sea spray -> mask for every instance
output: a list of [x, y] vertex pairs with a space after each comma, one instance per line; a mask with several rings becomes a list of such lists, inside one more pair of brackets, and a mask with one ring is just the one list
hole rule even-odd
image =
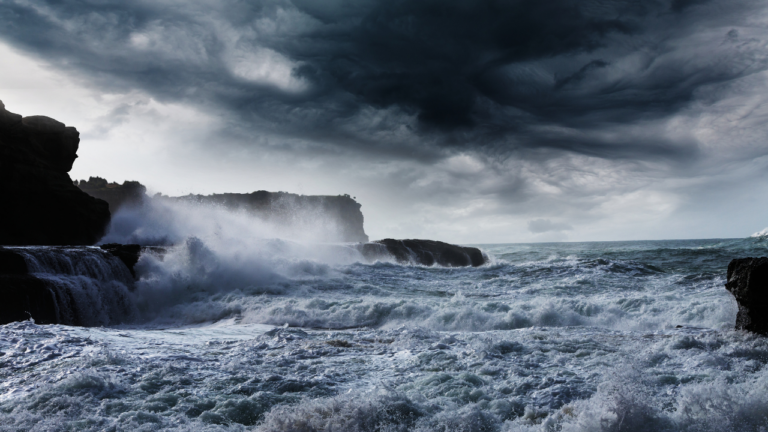
[[401, 265], [389, 261], [365, 262], [351, 245], [280, 239], [267, 229], [257, 236], [220, 226], [182, 234], [163, 250], [147, 250], [136, 265], [137, 279], [128, 291], [135, 309], [132, 320], [103, 327], [40, 326], [28, 321], [0, 326], [0, 430], [283, 430], [546, 431], [758, 431], [768, 427], [766, 407], [768, 344], [765, 338], [733, 330], [737, 304], [723, 287], [725, 267], [732, 257], [765, 255], [765, 243], [758, 238], [714, 240], [482, 246], [492, 261], [478, 268]]
[[251, 212], [246, 208], [231, 209], [220, 205], [189, 200], [176, 200], [159, 198], [147, 199], [136, 205], [121, 207], [113, 217], [103, 243], [127, 243], [147, 245], [171, 245], [178, 244], [190, 237], [198, 237], [207, 242], [217, 239], [224, 241], [233, 246], [257, 239], [277, 238], [304, 243], [339, 242], [342, 237], [339, 225], [342, 221], [328, 213], [316, 211], [308, 213], [297, 204], [283, 203], [279, 213], [282, 217], [260, 217], [258, 212]]

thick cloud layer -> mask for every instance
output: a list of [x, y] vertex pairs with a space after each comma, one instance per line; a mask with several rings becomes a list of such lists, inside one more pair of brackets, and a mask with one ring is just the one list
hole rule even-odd
[[[222, 120], [216, 135], [230, 146], [319, 158], [387, 162], [376, 181], [385, 180], [416, 207], [462, 204], [488, 215], [525, 215], [530, 233], [577, 231], [579, 224], [597, 220], [620, 197], [644, 197], [637, 203], [652, 203], [671, 212], [694, 208], [700, 197], [762, 175], [760, 166], [742, 170], [743, 177], [723, 179], [725, 165], [736, 166], [765, 156], [762, 99], [768, 59], [765, 3], [751, 0], [549, 0], [362, 0], [166, 1], [10, 0], [0, 3], [0, 39], [83, 80], [89, 86], [111, 93], [139, 91], [162, 103], [189, 104]], [[119, 106], [110, 118], [118, 123], [130, 112]]]

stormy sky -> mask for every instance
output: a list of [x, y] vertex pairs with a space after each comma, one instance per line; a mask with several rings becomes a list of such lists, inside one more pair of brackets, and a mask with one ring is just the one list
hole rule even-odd
[[768, 3], [750, 0], [506, 0], [307, 0], [217, 1], [0, 0], [0, 98], [11, 112], [48, 115], [80, 129], [82, 142], [72, 177], [102, 176], [114, 181], [139, 180], [152, 190], [170, 194], [278, 190], [306, 194], [351, 194], [361, 203], [370, 237], [429, 238], [462, 243], [745, 237], [768, 226], [768, 45]]

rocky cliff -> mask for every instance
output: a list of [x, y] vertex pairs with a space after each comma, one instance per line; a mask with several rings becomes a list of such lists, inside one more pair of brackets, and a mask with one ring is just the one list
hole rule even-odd
[[354, 242], [368, 242], [368, 237], [363, 230], [364, 218], [360, 209], [361, 205], [348, 195], [330, 196], [309, 196], [278, 192], [257, 191], [249, 194], [239, 194], [231, 193], [207, 195], [190, 195], [174, 198], [166, 198], [186, 202], [194, 202], [206, 205], [214, 205], [237, 211], [245, 211], [276, 225], [288, 225], [298, 227], [320, 227], [328, 232], [327, 240], [331, 241]]
[[146, 196], [146, 188], [137, 181], [126, 181], [122, 185], [97, 177], [92, 177], [87, 180], [75, 181], [76, 185], [85, 192], [109, 203], [110, 211], [114, 213], [122, 207], [149, 205], [154, 201], [189, 203], [221, 207], [234, 211], [243, 211], [277, 226], [294, 228], [298, 231], [305, 230], [324, 230], [324, 235], [318, 236], [328, 241], [353, 242], [368, 242], [368, 237], [364, 230], [364, 219], [361, 209], [361, 205], [348, 195], [328, 196], [309, 196], [280, 192], [257, 191], [250, 193], [230, 193], [207, 195], [189, 195], [178, 197], [171, 197], [157, 194], [153, 197]]
[[146, 197], [146, 187], [137, 181], [125, 181], [122, 185], [114, 182], [111, 183], [104, 179], [99, 177], [91, 177], [87, 180], [75, 180], [74, 184], [89, 195], [107, 202], [109, 206], [109, 210], [113, 214], [120, 208], [124, 206], [140, 205]]
[[728, 265], [726, 289], [732, 293], [738, 304], [738, 311], [735, 325], [736, 329], [748, 331], [768, 336], [768, 258], [764, 257], [758, 258], [745, 258], [732, 260]]
[[0, 101], [0, 200], [4, 222], [0, 228], [0, 244], [9, 245], [88, 245], [96, 243], [103, 235], [110, 219], [108, 204], [83, 192], [74, 185], [68, 174], [76, 158], [79, 144], [79, 132], [73, 127], [69, 127], [49, 117], [37, 116], [24, 117], [7, 111]]

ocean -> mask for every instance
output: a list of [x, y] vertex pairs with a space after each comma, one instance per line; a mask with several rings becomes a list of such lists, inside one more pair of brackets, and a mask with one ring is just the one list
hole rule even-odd
[[477, 268], [448, 268], [365, 261], [353, 245], [232, 237], [224, 241], [215, 234], [187, 237], [167, 249], [144, 253], [136, 268], [137, 282], [99, 248], [18, 247], [35, 273], [58, 284], [60, 314], [77, 314], [90, 326], [38, 325], [31, 320], [0, 326], [0, 431], [19, 431], [487, 431], [768, 431], [768, 339], [733, 329], [738, 305], [724, 287], [727, 266], [732, 258], [768, 255], [766, 236], [737, 239], [478, 245], [489, 257], [489, 263]]

